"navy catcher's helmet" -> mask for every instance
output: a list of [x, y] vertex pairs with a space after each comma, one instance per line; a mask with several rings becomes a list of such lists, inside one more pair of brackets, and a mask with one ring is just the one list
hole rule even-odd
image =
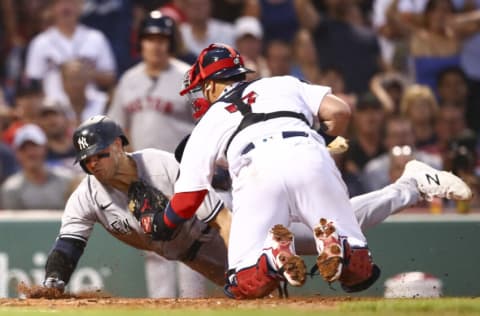
[[170, 17], [161, 13], [160, 11], [156, 10], [150, 12], [147, 17], [143, 20], [139, 29], [139, 33], [138, 37], [141, 41], [146, 35], [163, 35], [169, 38], [170, 42], [170, 50], [172, 53], [175, 49], [176, 42], [175, 41], [175, 35], [176, 31], [175, 26], [175, 21]]
[[76, 153], [76, 158], [75, 162], [79, 162], [85, 172], [89, 173], [83, 162], [88, 157], [94, 155], [111, 145], [117, 137], [120, 137], [122, 141], [122, 145], [125, 146], [129, 144], [128, 140], [119, 125], [111, 119], [103, 115], [97, 115], [88, 119], [79, 126], [75, 131], [73, 135], [73, 143]]
[[197, 87], [206, 80], [225, 80], [241, 74], [251, 73], [253, 71], [245, 67], [243, 60], [239, 53], [231, 47], [225, 44], [215, 43], [202, 50], [197, 60], [191, 68], [189, 72], [189, 80], [190, 84], [179, 93], [183, 95]]

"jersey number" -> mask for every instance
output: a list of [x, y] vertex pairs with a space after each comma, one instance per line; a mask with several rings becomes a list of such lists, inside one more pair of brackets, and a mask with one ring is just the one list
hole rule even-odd
[[[253, 91], [249, 93], [242, 98], [243, 101], [250, 106], [254, 103], [255, 103], [257, 94]], [[238, 111], [238, 109], [236, 105], [235, 104], [231, 104], [225, 107], [225, 108], [229, 113], [233, 113]]]

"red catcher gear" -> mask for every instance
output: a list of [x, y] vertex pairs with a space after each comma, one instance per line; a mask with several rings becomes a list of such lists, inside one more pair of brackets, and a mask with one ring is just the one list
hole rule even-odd
[[236, 299], [251, 299], [262, 298], [273, 292], [280, 285], [281, 276], [269, 266], [267, 256], [268, 255], [264, 254], [258, 260], [256, 265], [243, 269], [235, 273], [235, 278], [231, 283], [229, 280], [225, 288], [225, 293], [229, 296]]
[[243, 60], [239, 53], [231, 47], [225, 44], [215, 43], [202, 50], [197, 60], [190, 69], [188, 73], [188, 79], [189, 85], [184, 88], [179, 94], [184, 95], [208, 79], [227, 79], [240, 74], [249, 73], [253, 71], [245, 67]]
[[211, 105], [209, 101], [207, 99], [203, 98], [198, 98], [193, 101], [193, 107], [194, 111], [193, 116], [195, 119], [198, 119], [204, 115], [207, 111]]
[[380, 276], [380, 270], [378, 266], [374, 264], [369, 250], [367, 247], [355, 248], [350, 246], [346, 240], [344, 242], [344, 263], [341, 275], [339, 281], [344, 291], [349, 292], [356, 292], [364, 290], [371, 286]]

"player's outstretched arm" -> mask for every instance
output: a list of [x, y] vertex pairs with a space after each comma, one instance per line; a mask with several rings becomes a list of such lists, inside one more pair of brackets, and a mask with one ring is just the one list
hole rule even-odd
[[83, 253], [86, 243], [80, 240], [71, 238], [62, 238], [57, 239], [48, 257], [45, 269], [45, 278], [43, 282], [43, 286], [49, 288], [55, 288], [62, 292], [64, 291], [64, 287], [69, 281], [72, 274], [75, 269], [79, 259]]

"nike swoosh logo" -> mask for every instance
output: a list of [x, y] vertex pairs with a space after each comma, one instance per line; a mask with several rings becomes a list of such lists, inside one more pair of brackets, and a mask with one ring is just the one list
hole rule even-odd
[[113, 202], [111, 202], [105, 205], [100, 205], [100, 208], [102, 211], [108, 208], [109, 206], [113, 204]]

